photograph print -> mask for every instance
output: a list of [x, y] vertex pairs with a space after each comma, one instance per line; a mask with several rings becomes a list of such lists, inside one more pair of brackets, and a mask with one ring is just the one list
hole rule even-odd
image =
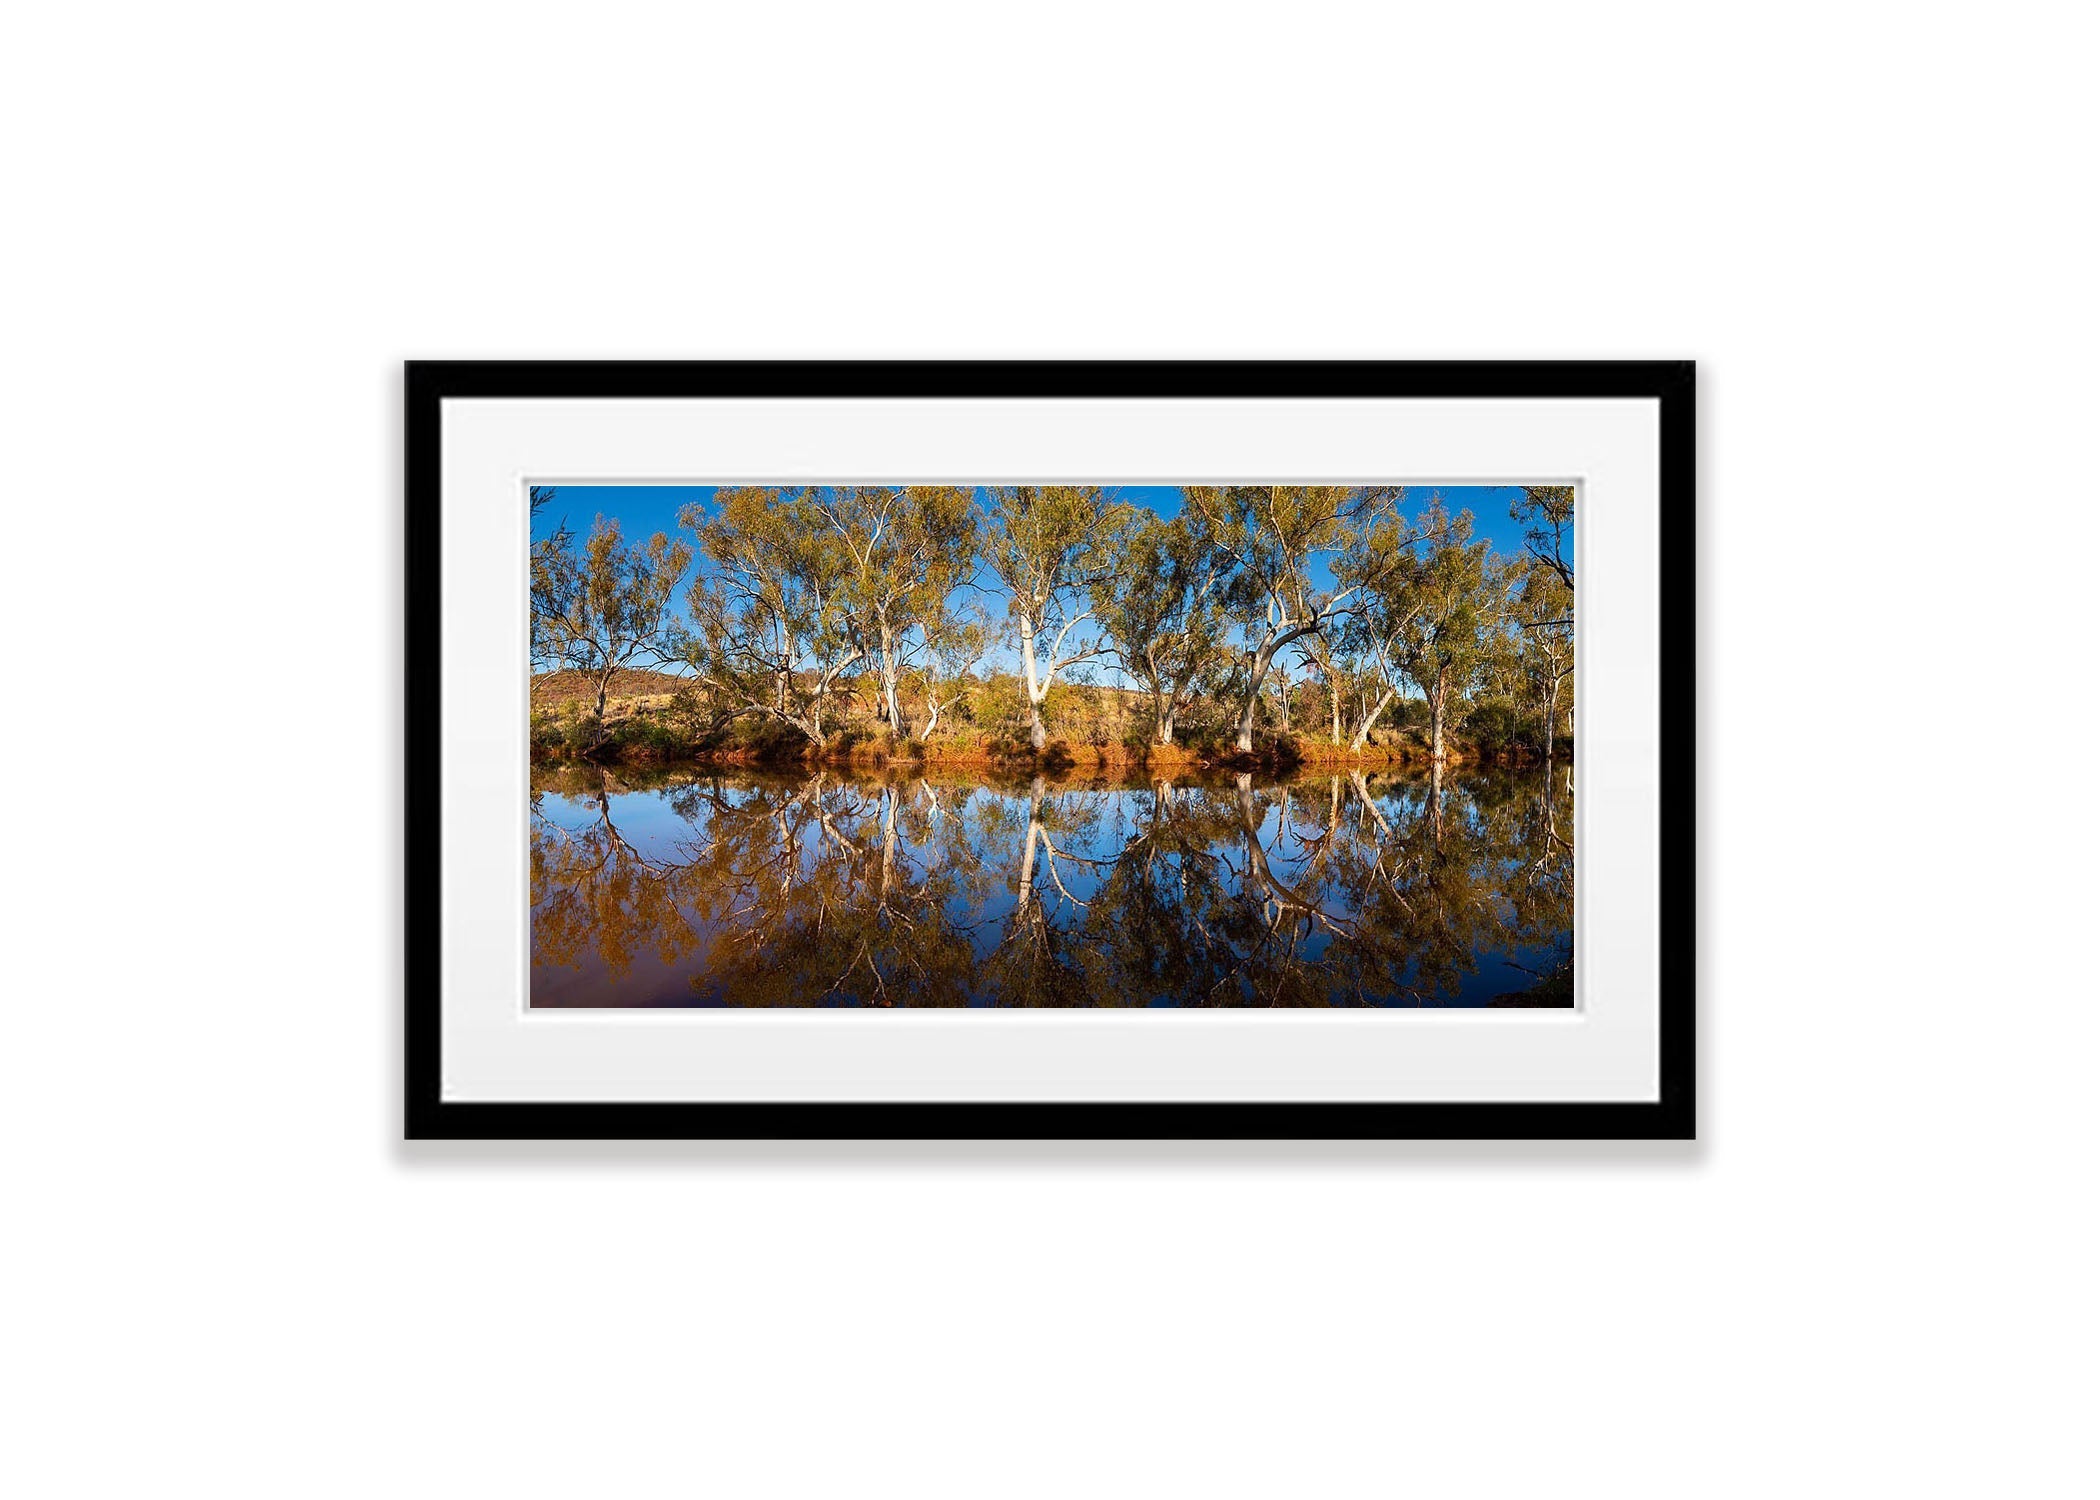
[[529, 846], [531, 1007], [1569, 1007], [1574, 997], [1575, 503], [1572, 486], [1103, 485], [541, 486], [530, 489]]

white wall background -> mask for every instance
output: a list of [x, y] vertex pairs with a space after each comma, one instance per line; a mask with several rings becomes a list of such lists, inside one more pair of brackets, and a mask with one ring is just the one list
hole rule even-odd
[[[2094, 534], [2091, 16], [2060, 5], [1474, 6], [467, 6], [423, 3], [320, 10], [264, 5], [22, 7], [8, 21], [0, 120], [9, 770], [0, 1490], [46, 1495], [2092, 1494], [2094, 966], [2089, 621]], [[407, 356], [895, 355], [1695, 356], [1702, 362], [1703, 1120], [1699, 1147], [405, 1149], [397, 1143], [399, 361]]]

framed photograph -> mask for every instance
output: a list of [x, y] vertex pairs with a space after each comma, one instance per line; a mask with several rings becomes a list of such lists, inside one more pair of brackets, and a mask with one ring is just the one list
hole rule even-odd
[[421, 1137], [1690, 1137], [1694, 1134], [1694, 377], [1691, 363], [415, 363], [406, 367], [407, 775], [406, 1133]]

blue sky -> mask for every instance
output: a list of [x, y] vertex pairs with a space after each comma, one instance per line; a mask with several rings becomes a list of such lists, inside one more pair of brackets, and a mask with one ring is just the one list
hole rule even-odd
[[[714, 486], [593, 486], [563, 485], [532, 520], [532, 538], [537, 543], [565, 521], [576, 534], [587, 533], [599, 515], [617, 519], [627, 540], [645, 539], [658, 530], [679, 536], [678, 512], [693, 501], [711, 502]], [[1472, 511], [1475, 537], [1488, 539], [1499, 553], [1514, 554], [1523, 550], [1523, 527], [1510, 518], [1510, 504], [1523, 493], [1519, 487], [1444, 487], [1437, 487], [1451, 511]], [[1118, 499], [1147, 507], [1167, 518], [1179, 513], [1183, 490], [1169, 486], [1112, 486]], [[1010, 643], [987, 658], [986, 665], [1012, 671], [1017, 654]], [[1315, 566], [1315, 580], [1323, 585], [1330, 581], [1324, 562]], [[1110, 667], [1104, 680], [1121, 683], [1120, 674]]]

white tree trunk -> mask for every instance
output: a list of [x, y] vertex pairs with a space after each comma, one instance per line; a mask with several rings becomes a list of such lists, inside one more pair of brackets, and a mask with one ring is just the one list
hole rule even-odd
[[1254, 721], [1262, 690], [1272, 658], [1284, 642], [1272, 639], [1256, 651], [1250, 666], [1250, 682], [1246, 701], [1241, 714], [1236, 734], [1236, 748], [1243, 753], [1251, 753]]
[[892, 734], [901, 739], [909, 736], [900, 712], [897, 695], [897, 682], [898, 672], [893, 634], [886, 622], [881, 628], [881, 645], [880, 664], [886, 714]]
[[1024, 686], [1028, 703], [1031, 748], [1039, 754], [1046, 746], [1047, 736], [1040, 709], [1048, 691], [1048, 681], [1038, 684], [1038, 668], [1034, 642], [1036, 625], [1032, 615], [1024, 612], [1018, 617], [1021, 636], [1021, 652], [1024, 670]]
[[1044, 779], [1039, 775], [1032, 780], [1029, 801], [1029, 813], [1024, 854], [1016, 900], [1015, 915], [1017, 922], [1027, 913], [1033, 895], [1037, 842], [1044, 837], [1041, 824], [1040, 809], [1045, 790]]
[[1361, 752], [1373, 727], [1395, 695], [1389, 687], [1383, 697], [1365, 714], [1352, 739], [1350, 745], [1352, 752]]
[[1284, 647], [1317, 629], [1326, 617], [1323, 613], [1311, 623], [1278, 628], [1255, 653], [1251, 665], [1251, 679], [1246, 702], [1240, 717], [1236, 745], [1241, 753], [1251, 752], [1253, 723], [1263, 686], [1274, 658]]

